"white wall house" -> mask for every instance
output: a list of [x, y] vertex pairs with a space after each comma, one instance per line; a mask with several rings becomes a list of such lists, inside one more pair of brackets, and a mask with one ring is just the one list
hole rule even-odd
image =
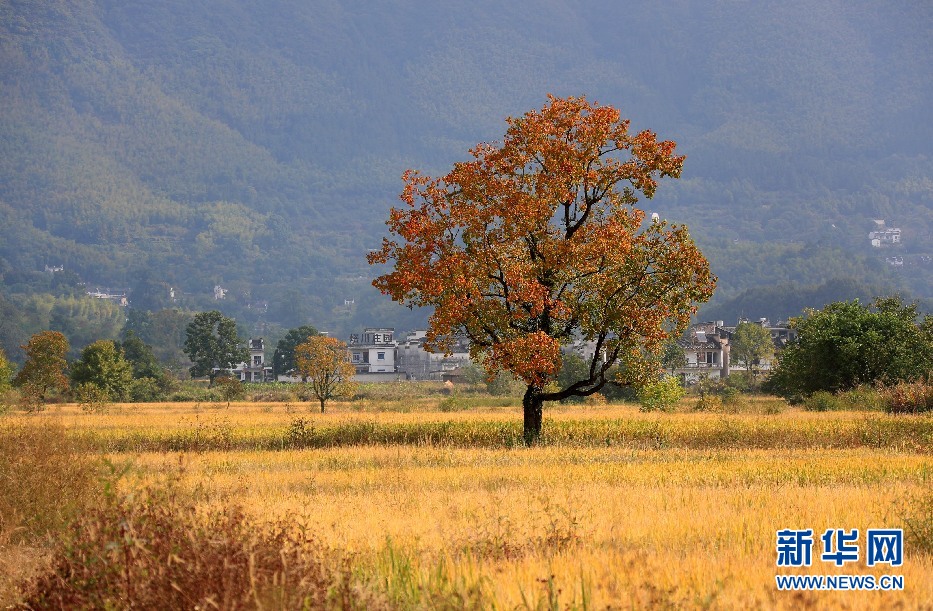
[[[704, 377], [716, 379], [727, 377], [730, 372], [745, 369], [743, 365], [735, 361], [731, 354], [731, 342], [736, 326], [725, 326], [723, 321], [712, 321], [693, 325], [685, 337], [678, 340], [678, 344], [684, 351], [687, 363], [684, 367], [677, 369], [676, 373], [689, 382]], [[769, 331], [776, 354], [796, 338], [796, 331], [779, 322], [777, 325], [772, 325], [767, 318], [761, 318], [756, 321], [740, 320], [739, 323], [752, 322], [760, 325]], [[774, 359], [762, 359], [755, 367], [760, 371], [767, 371], [771, 369]]]
[[408, 379], [417, 380], [443, 380], [444, 374], [470, 363], [469, 346], [466, 340], [456, 342], [451, 348], [451, 354], [437, 353], [428, 352], [424, 347], [426, 336], [426, 330], [416, 330], [407, 334], [404, 340], [399, 343], [397, 349], [397, 370]]
[[239, 364], [230, 372], [242, 382], [264, 382], [273, 380], [272, 369], [271, 365], [267, 365], [265, 361], [264, 346], [264, 342], [263, 338], [250, 338], [248, 342], [249, 356], [249, 361]]
[[[397, 343], [394, 336], [394, 328], [364, 328], [362, 334], [352, 334], [348, 345], [351, 361], [356, 369], [358, 381], [365, 381], [369, 379], [394, 378], [397, 372], [396, 362], [397, 358]], [[373, 376], [369, 374], [383, 374], [378, 376]]]

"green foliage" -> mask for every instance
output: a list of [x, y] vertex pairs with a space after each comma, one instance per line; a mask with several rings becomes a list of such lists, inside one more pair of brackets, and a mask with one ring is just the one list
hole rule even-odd
[[442, 412], [457, 412], [469, 409], [470, 405], [463, 398], [456, 394], [447, 397], [440, 401], [438, 405], [438, 410]]
[[477, 386], [486, 382], [486, 372], [482, 367], [471, 361], [467, 364], [460, 367], [464, 377], [465, 382], [473, 386]]
[[172, 308], [159, 310], [154, 312], [144, 311], [131, 308], [128, 313], [124, 334], [125, 338], [132, 331], [146, 346], [150, 346], [155, 357], [163, 364], [186, 360], [184, 349], [187, 327], [193, 321], [194, 313]]
[[303, 326], [289, 330], [283, 338], [279, 340], [273, 355], [273, 374], [278, 375], [285, 374], [296, 369], [295, 354], [295, 347], [305, 342], [311, 337], [319, 335], [319, 333], [312, 325], [303, 325]]
[[703, 377], [696, 386], [697, 402], [694, 410], [701, 411], [719, 411], [724, 409], [728, 411], [734, 411], [742, 405], [743, 400], [741, 391], [729, 383], [732, 378], [732, 374], [726, 380]]
[[111, 300], [83, 296], [57, 298], [50, 312], [49, 328], [63, 333], [75, 348], [82, 347], [101, 339], [117, 339], [126, 319], [124, 309]]
[[25, 405], [36, 406], [44, 402], [49, 392], [54, 391], [61, 393], [67, 392], [69, 385], [65, 372], [67, 367], [66, 356], [69, 347], [68, 342], [64, 335], [55, 331], [43, 331], [32, 336], [29, 341], [23, 348], [26, 353], [26, 362], [14, 379], [14, 383], [21, 388]]
[[82, 349], [81, 358], [73, 364], [71, 371], [71, 380], [74, 385], [92, 386], [101, 391], [108, 401], [123, 401], [127, 396], [133, 376], [132, 365], [124, 359], [123, 354], [113, 341], [107, 340], [99, 340]]
[[661, 356], [661, 365], [665, 370], [669, 370], [673, 376], [677, 368], [681, 368], [686, 366], [688, 361], [685, 353], [682, 347], [673, 338], [665, 343]]
[[162, 385], [163, 380], [145, 377], [134, 378], [129, 385], [128, 396], [129, 400], [135, 402], [156, 402], [165, 400], [171, 388], [167, 388]]
[[235, 322], [216, 310], [196, 314], [194, 319], [186, 328], [185, 352], [194, 364], [189, 370], [193, 377], [209, 376], [211, 387], [220, 370], [227, 370], [248, 359], [248, 351], [243, 345], [243, 340], [238, 336]]
[[732, 335], [730, 357], [752, 373], [756, 373], [761, 360], [770, 359], [774, 354], [774, 345], [769, 330], [761, 325], [742, 321], [736, 328]]
[[525, 388], [521, 381], [507, 371], [500, 371], [491, 379], [486, 378], [486, 388], [488, 393], [493, 396], [516, 396], [521, 394]]
[[100, 413], [104, 412], [110, 404], [111, 399], [107, 390], [92, 383], [84, 382], [73, 387], [73, 397], [78, 403], [80, 408], [85, 412]]
[[816, 391], [804, 400], [803, 406], [805, 410], [812, 411], [822, 412], [831, 411], [841, 411], [846, 409], [845, 403], [835, 394], [825, 391]]
[[130, 329], [125, 332], [120, 348], [126, 361], [131, 364], [133, 378], [146, 378], [159, 379], [167, 374], [156, 358], [151, 346], [143, 342], [136, 332]]
[[[211, 307], [210, 288], [221, 279], [239, 288], [223, 305], [225, 313], [245, 322], [248, 288], [256, 299], [269, 299], [268, 319], [289, 327], [309, 320], [343, 333], [373, 311], [358, 280], [365, 237], [379, 230], [373, 208], [388, 205], [400, 167], [425, 163], [443, 168], [468, 144], [499, 132], [500, 117], [530, 105], [546, 90], [582, 91], [684, 135], [690, 180], [674, 186], [662, 207], [667, 218], [688, 223], [720, 278], [724, 300], [747, 287], [786, 281], [819, 282], [838, 276], [911, 283], [921, 297], [929, 297], [931, 266], [888, 267], [876, 253], [866, 254], [865, 218], [894, 218], [905, 231], [905, 249], [916, 248], [931, 231], [929, 83], [916, 75], [933, 73], [928, 45], [928, 14], [909, 5], [860, 2], [850, 11], [826, 11], [816, 4], [798, 7], [794, 14], [755, 5], [739, 13], [693, 1], [664, 7], [611, 4], [599, 10], [548, 3], [529, 20], [508, 4], [483, 0], [441, 12], [383, 4], [337, 11], [299, 2], [285, 5], [227, 0], [219, 4], [6, 3], [0, 33], [6, 49], [0, 73], [0, 143], [0, 280], [13, 291], [62, 296], [60, 275], [40, 271], [56, 256], [86, 282], [110, 282], [130, 288], [133, 307], [153, 310], [169, 306], [166, 287], [177, 288], [179, 306], [197, 311]], [[53, 328], [34, 311], [14, 319], [0, 311], [0, 343], [10, 355], [35, 330]], [[422, 323], [424, 315], [384, 307], [378, 320]], [[792, 315], [827, 302], [804, 301], [770, 317]], [[113, 335], [70, 336], [75, 347]], [[347, 297], [356, 298], [358, 312], [333, 307]], [[408, 35], [412, 31], [443, 32], [442, 40]], [[142, 336], [166, 363], [161, 341]], [[658, 32], [664, 32], [666, 54], [656, 52]], [[692, 100], [686, 113], [674, 100]], [[773, 292], [786, 301], [796, 291]]]
[[686, 394], [679, 380], [674, 376], [663, 375], [657, 380], [649, 383], [638, 390], [638, 398], [642, 411], [668, 411]]
[[918, 380], [933, 370], [933, 325], [929, 314], [921, 325], [917, 321], [917, 308], [913, 305], [904, 305], [899, 298], [878, 299], [870, 309], [857, 301], [834, 303], [819, 311], [808, 311], [807, 316], [793, 321], [798, 333], [798, 339], [779, 354], [777, 368], [769, 375], [765, 389], [788, 398], [808, 396], [818, 391], [834, 392], [854, 388], [860, 384], [887, 383]]
[[15, 365], [8, 360], [2, 348], [0, 348], [0, 396], [10, 390], [13, 377], [15, 373]]
[[[580, 355], [575, 352], [562, 353], [562, 364], [557, 376], [557, 383], [560, 388], [566, 388], [581, 379], [587, 379], [589, 376], [589, 365]], [[575, 395], [566, 398], [561, 401], [564, 403], [583, 403], [583, 397]]]

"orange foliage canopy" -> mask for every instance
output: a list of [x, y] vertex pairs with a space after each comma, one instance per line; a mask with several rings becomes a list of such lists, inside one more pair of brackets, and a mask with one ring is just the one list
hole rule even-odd
[[310, 336], [306, 341], [296, 346], [294, 351], [297, 371], [306, 382], [308, 387], [320, 403], [321, 412], [324, 412], [326, 401], [336, 398], [352, 396], [355, 386], [352, 380], [356, 369], [349, 360], [349, 354], [346, 344], [334, 338], [322, 336]]
[[[443, 351], [458, 333], [469, 337], [473, 356], [484, 358], [487, 371], [508, 370], [523, 380], [536, 400], [555, 400], [574, 394], [591, 394], [607, 382], [606, 373], [613, 364], [624, 363], [630, 376], [644, 371], [645, 353], [658, 351], [664, 340], [686, 327], [697, 302], [707, 301], [716, 285], [708, 264], [683, 227], [660, 222], [644, 223], [644, 212], [634, 207], [639, 194], [651, 198], [662, 176], [679, 177], [685, 157], [674, 154], [675, 142], [658, 140], [652, 131], [631, 132], [617, 109], [572, 97], [564, 99], [551, 96], [541, 109], [510, 119], [502, 144], [483, 143], [471, 150], [472, 160], [456, 164], [448, 175], [436, 179], [411, 170], [404, 174], [403, 207], [392, 209], [387, 224], [393, 237], [368, 256], [371, 264], [394, 263], [394, 270], [376, 279], [373, 284], [398, 302], [434, 308], [428, 335], [429, 347]], [[560, 346], [579, 340], [593, 341], [600, 358], [591, 360], [588, 377], [558, 391], [544, 392], [545, 385], [553, 381], [561, 365]]]

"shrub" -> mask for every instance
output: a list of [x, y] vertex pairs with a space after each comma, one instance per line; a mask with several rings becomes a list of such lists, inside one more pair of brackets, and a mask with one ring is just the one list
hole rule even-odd
[[847, 409], [857, 411], [883, 411], [885, 403], [883, 394], [879, 388], [867, 385], [861, 385], [843, 393], [840, 397]]
[[808, 411], [815, 411], [819, 412], [832, 411], [841, 411], [847, 409], [845, 404], [838, 396], [826, 391], [817, 391], [805, 399], [803, 403], [804, 409]]
[[34, 540], [60, 529], [93, 498], [97, 489], [95, 485], [98, 468], [96, 463], [77, 450], [61, 424], [53, 422], [0, 424], [0, 533], [13, 542]]
[[110, 402], [110, 398], [107, 390], [93, 383], [87, 382], [83, 382], [76, 386], [74, 390], [74, 396], [80, 407], [83, 411], [98, 413], [106, 410]]
[[17, 390], [9, 389], [0, 393], [0, 415], [4, 414], [17, 405], [20, 404], [20, 396]]
[[672, 376], [664, 375], [659, 379], [646, 385], [639, 390], [638, 396], [642, 411], [669, 410], [684, 396], [685, 392], [678, 379]]
[[742, 395], [739, 389], [729, 384], [730, 376], [724, 380], [720, 379], [713, 379], [706, 377], [700, 380], [696, 387], [698, 398], [694, 410], [699, 411], [721, 411], [724, 407], [734, 412], [742, 403]]
[[697, 401], [694, 407], [695, 411], [718, 411], [722, 408], [723, 402], [719, 396], [709, 393], [703, 393], [698, 396]]
[[448, 412], [463, 411], [469, 407], [467, 403], [462, 398], [455, 394], [447, 397], [438, 403], [438, 408], [440, 412]]
[[746, 371], [732, 371], [725, 379], [725, 386], [736, 390], [743, 393], [755, 392], [760, 389], [761, 383], [759, 378]]
[[720, 397], [724, 405], [733, 406], [737, 406], [741, 401], [741, 392], [738, 388], [732, 387], [727, 385], [723, 387], [719, 394]]
[[193, 402], [198, 400], [196, 393], [188, 389], [182, 389], [172, 393], [169, 397], [169, 402]]
[[929, 487], [909, 499], [902, 511], [901, 517], [904, 524], [905, 545], [913, 552], [928, 555], [933, 555], [933, 488]]
[[525, 388], [524, 384], [509, 372], [505, 371], [500, 371], [494, 378], [486, 381], [487, 392], [493, 396], [507, 396], [520, 395], [524, 392]]
[[584, 404], [591, 406], [596, 406], [603, 405], [607, 404], [607, 399], [603, 394], [599, 393], [595, 393], [585, 397], [584, 400]]
[[250, 522], [238, 505], [199, 512], [193, 502], [182, 500], [171, 490], [149, 489], [125, 498], [108, 497], [106, 502], [77, 519], [62, 544], [55, 550], [50, 568], [25, 587], [25, 608], [131, 608], [154, 609], [210, 608], [362, 608], [368, 605], [353, 584], [348, 562], [334, 552], [324, 548], [308, 530], [290, 523], [274, 523], [261, 527]]
[[293, 385], [286, 383], [278, 383], [272, 384], [266, 383], [264, 384], [246, 384], [244, 385], [248, 399], [254, 402], [290, 402], [296, 399]]
[[915, 414], [924, 412], [933, 411], [933, 383], [921, 381], [915, 382], [902, 382], [887, 388], [882, 392], [885, 412], [893, 413], [910, 413]]
[[302, 448], [311, 445], [314, 438], [314, 425], [312, 421], [297, 417], [292, 420], [285, 434], [285, 446], [293, 448]]
[[42, 394], [42, 390], [40, 387], [30, 383], [25, 383], [20, 388], [19, 401], [19, 405], [22, 410], [32, 413], [45, 410], [45, 401]]
[[169, 395], [169, 401], [176, 402], [211, 402], [220, 401], [221, 397], [219, 391], [215, 388], [208, 388], [192, 383], [186, 383], [180, 388]]
[[135, 379], [131, 382], [128, 393], [130, 400], [136, 402], [155, 402], [163, 400], [165, 395], [159, 380], [148, 377]]

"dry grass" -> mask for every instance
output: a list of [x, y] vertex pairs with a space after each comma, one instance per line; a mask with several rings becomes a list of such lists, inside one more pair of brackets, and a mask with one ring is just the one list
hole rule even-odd
[[[805, 573], [904, 574], [905, 592], [786, 593], [775, 590], [775, 531], [781, 528], [854, 528], [899, 527], [929, 518], [910, 499], [927, 498], [933, 476], [933, 417], [840, 412], [819, 414], [779, 409], [767, 403], [738, 414], [642, 414], [626, 406], [577, 406], [550, 410], [543, 447], [510, 448], [494, 435], [517, 428], [520, 417], [513, 408], [492, 408], [471, 412], [357, 412], [347, 403], [323, 415], [274, 406], [237, 404], [213, 410], [191, 405], [117, 406], [105, 414], [86, 414], [66, 405], [58, 416], [77, 436], [109, 448], [129, 448], [109, 455], [112, 462], [131, 461], [133, 469], [121, 482], [122, 492], [138, 490], [171, 475], [203, 511], [238, 505], [255, 523], [297, 522], [312, 525], [317, 542], [352, 557], [354, 585], [399, 608], [930, 608], [933, 598], [933, 557], [916, 542], [906, 545], [904, 566], [893, 570], [848, 565], [840, 569], [816, 561]], [[311, 431], [369, 431], [362, 445], [332, 443], [303, 449], [267, 449], [256, 440], [281, 439], [299, 416]], [[127, 439], [156, 440], [195, 433], [201, 426], [198, 452], [138, 451]], [[387, 437], [389, 431], [440, 431], [440, 437], [407, 444]], [[469, 448], [467, 430], [483, 443]]]
[[[509, 448], [522, 444], [520, 407], [493, 407], [446, 413], [434, 411], [358, 411], [354, 403], [335, 404], [326, 415], [298, 409], [288, 404], [118, 404], [104, 414], [89, 414], [70, 404], [53, 411], [88, 449], [105, 452], [274, 450], [364, 445], [436, 445], [475, 448]], [[551, 446], [610, 446], [637, 449], [666, 448], [713, 449], [717, 448], [782, 449], [875, 447], [922, 451], [933, 446], [933, 420], [929, 415], [909, 418], [866, 412], [814, 413], [779, 409], [779, 400], [767, 399], [749, 403], [743, 413], [695, 413], [687, 402], [678, 414], [640, 413], [633, 405], [555, 406], [546, 412], [542, 443]]]

